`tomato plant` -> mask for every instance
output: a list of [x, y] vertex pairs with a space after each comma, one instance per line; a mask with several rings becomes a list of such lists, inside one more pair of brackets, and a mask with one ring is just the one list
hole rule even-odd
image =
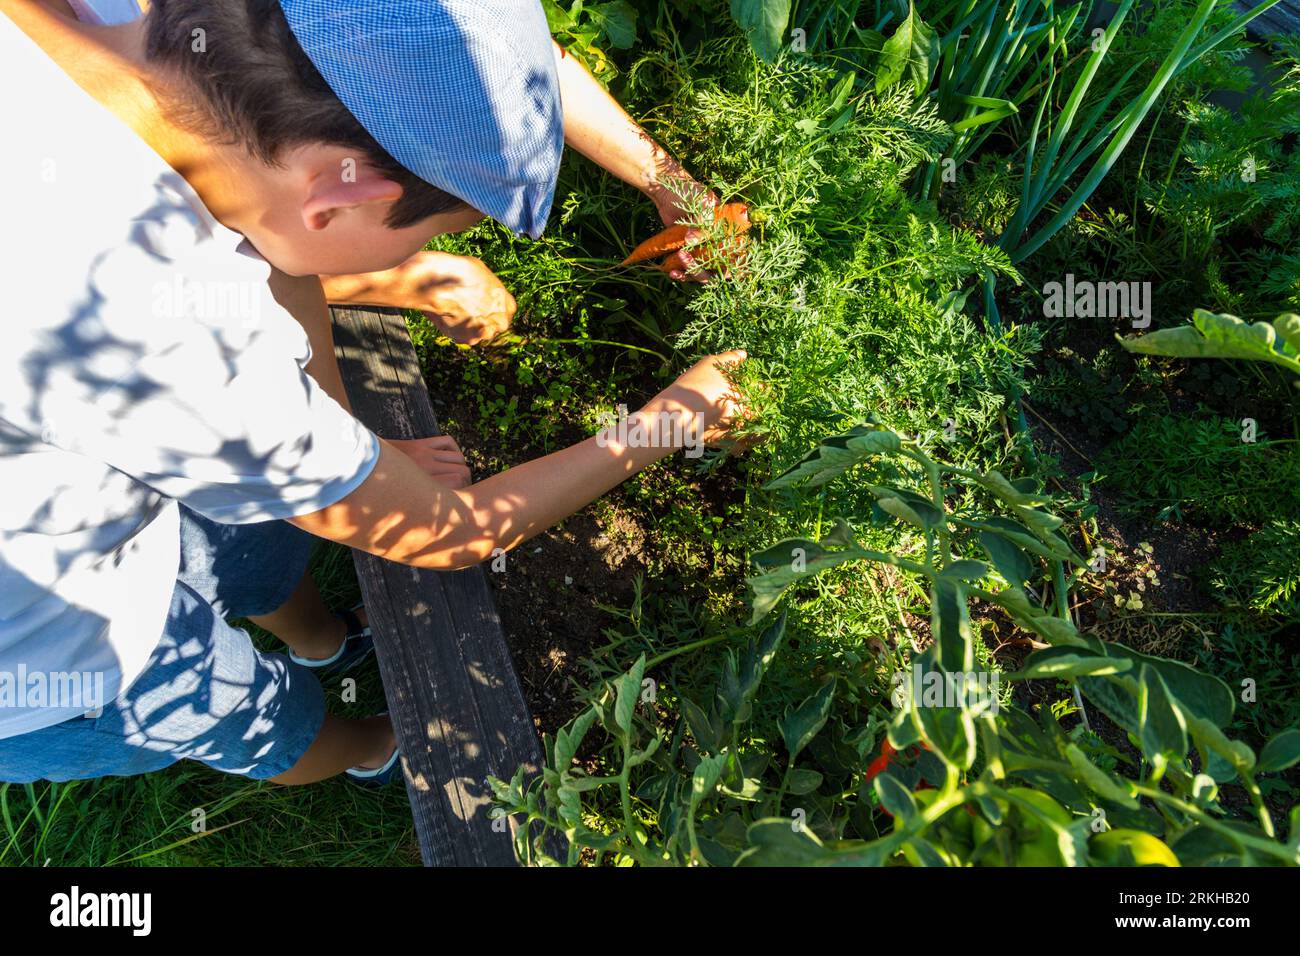
[[[738, 653], [729, 653], [710, 702], [703, 705], [681, 695], [677, 715], [666, 722], [642, 695], [651, 667], [643, 657], [547, 745], [548, 766], [540, 778], [496, 783], [501, 809], [566, 835], [574, 862], [582, 849], [650, 865], [668, 862], [749, 865], [1055, 865], [1115, 864], [1300, 863], [1300, 808], [1280, 828], [1262, 799], [1258, 776], [1300, 763], [1300, 731], [1281, 733], [1259, 754], [1223, 733], [1234, 711], [1234, 696], [1224, 683], [1189, 666], [1081, 635], [1068, 617], [1068, 588], [1088, 567], [1071, 547], [1047, 495], [992, 471], [981, 473], [937, 461], [918, 444], [878, 425], [864, 425], [824, 442], [770, 486], [821, 485], [863, 472], [877, 517], [911, 526], [916, 546], [895, 554], [862, 547], [846, 521], [820, 540], [788, 539], [754, 555], [753, 606], [756, 624], [793, 588], [847, 562], [886, 564], [927, 582], [933, 643], [912, 657], [911, 668], [953, 692], [933, 700], [925, 693], [904, 693], [885, 722], [830, 733], [836, 764], [803, 765], [799, 759], [827, 729], [838, 688], [835, 675], [778, 720], [781, 748], [747, 732], [766, 669], [781, 649], [786, 623], [781, 614]], [[1052, 715], [1032, 716], [949, 677], [973, 672], [977, 662], [968, 604], [972, 598], [996, 607], [1041, 642], [1008, 681], [1064, 680], [1127, 736], [1129, 775], [1108, 774]], [[592, 776], [570, 766], [585, 736], [597, 728], [613, 745], [618, 773]], [[605, 789], [617, 791], [622, 816], [612, 833], [594, 832], [584, 821], [584, 796]], [[1246, 792], [1255, 810], [1252, 823], [1223, 819], [1222, 792], [1230, 783]], [[544, 845], [521, 826], [519, 851], [525, 858], [545, 858]], [[1030, 580], [1055, 581], [1056, 600], [1045, 606], [1031, 596]], [[634, 799], [655, 809], [652, 827], [634, 809]], [[878, 730], [883, 732], [878, 755], [871, 757]]]

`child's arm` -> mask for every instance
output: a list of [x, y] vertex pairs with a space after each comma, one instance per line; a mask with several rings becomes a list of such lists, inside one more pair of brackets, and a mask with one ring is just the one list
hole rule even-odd
[[566, 143], [618, 178], [641, 190], [655, 205], [666, 225], [675, 224], [687, 211], [682, 206], [682, 199], [697, 196], [711, 202], [713, 196], [689, 175], [672, 156], [640, 127], [577, 59], [555, 43], [554, 51], [561, 94]]
[[328, 302], [339, 305], [368, 305], [421, 310], [442, 332], [459, 344], [472, 345], [487, 341], [508, 330], [517, 308], [515, 299], [496, 275], [480, 259], [425, 249], [398, 266], [381, 272], [355, 275], [321, 276], [321, 282]]
[[[314, 276], [294, 277], [273, 268], [269, 284], [273, 297], [303, 327], [312, 348], [312, 356], [305, 371], [332, 398], [349, 413], [352, 409], [337, 361], [331, 316], [318, 278]], [[448, 435], [404, 440], [389, 439], [388, 443], [416, 462], [421, 469], [440, 481], [459, 489], [469, 484], [469, 470], [455, 440]]]
[[294, 317], [303, 328], [311, 345], [312, 357], [305, 370], [326, 393], [348, 411], [352, 411], [337, 362], [330, 314], [320, 280], [314, 276], [290, 276], [273, 267], [268, 284], [276, 302]]
[[[484, 561], [497, 549], [509, 550], [575, 512], [638, 471], [681, 447], [627, 447], [608, 440], [603, 447], [594, 436], [579, 444], [496, 475], [458, 491], [431, 479], [414, 462], [385, 443], [371, 475], [353, 492], [332, 506], [290, 521], [308, 532], [405, 565], [440, 569], [461, 569]], [[740, 412], [731, 386], [718, 365], [743, 361], [744, 352], [731, 352], [701, 360], [636, 414], [648, 421], [662, 414], [703, 418], [705, 441], [720, 439]]]

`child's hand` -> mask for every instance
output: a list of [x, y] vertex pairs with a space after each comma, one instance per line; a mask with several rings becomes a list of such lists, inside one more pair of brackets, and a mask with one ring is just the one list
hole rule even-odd
[[415, 462], [425, 472], [440, 483], [456, 489], [467, 487], [472, 481], [470, 470], [463, 454], [452, 437], [444, 435], [426, 438], [409, 440], [386, 439], [389, 443]]
[[698, 182], [669, 156], [660, 161], [662, 166], [655, 181], [646, 191], [653, 202], [665, 226], [671, 226], [690, 218], [692, 214], [692, 203], [699, 203], [711, 209], [719, 203], [714, 192]]
[[734, 350], [703, 358], [685, 372], [653, 401], [681, 405], [703, 417], [703, 441], [710, 445], [731, 442], [730, 431], [747, 420], [748, 412], [734, 386], [725, 373], [748, 359], [744, 350]]
[[[718, 206], [715, 200], [712, 207], [715, 227], [707, 232], [697, 227], [682, 223], [672, 225], [638, 245], [620, 264], [625, 266], [641, 263], [663, 256], [658, 268], [673, 279], [700, 282], [705, 282], [726, 271], [726, 265], [737, 265], [745, 255], [746, 235], [751, 226], [749, 208], [743, 201]], [[700, 268], [701, 257], [714, 267], [711, 271]]]
[[427, 250], [417, 253], [395, 269], [361, 275], [321, 277], [327, 300], [332, 304], [347, 305], [365, 304], [422, 311], [443, 333], [459, 344], [472, 345], [489, 341], [509, 329], [517, 308], [516, 301], [497, 276], [478, 258]]
[[508, 330], [517, 309], [516, 300], [496, 275], [480, 260], [474, 257], [427, 252], [416, 255], [399, 269], [407, 307], [419, 309], [452, 340], [463, 345], [474, 345], [490, 341]]

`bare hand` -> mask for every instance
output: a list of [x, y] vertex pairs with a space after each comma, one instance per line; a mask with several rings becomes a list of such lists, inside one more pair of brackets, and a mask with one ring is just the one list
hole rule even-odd
[[744, 350], [734, 350], [701, 359], [681, 375], [670, 387], [660, 394], [659, 399], [675, 404], [679, 403], [691, 411], [703, 415], [703, 441], [709, 445], [728, 444], [736, 440], [729, 435], [734, 428], [748, 421], [749, 412], [727, 374], [748, 358]]
[[516, 300], [494, 273], [478, 258], [432, 252], [418, 253], [396, 270], [407, 308], [419, 309], [452, 340], [461, 344], [471, 345], [489, 341], [507, 331], [517, 310]]
[[[660, 172], [659, 180], [648, 192], [665, 226], [672, 226], [697, 217], [701, 203], [705, 209], [714, 209], [719, 203], [717, 195], [695, 180], [673, 161], [669, 160], [670, 165]], [[711, 276], [708, 272], [699, 269], [694, 259], [686, 249], [681, 249], [665, 259], [662, 267], [664, 272], [675, 280], [702, 283], [708, 281]]]
[[455, 440], [449, 436], [443, 435], [426, 438], [409, 440], [387, 439], [389, 443], [410, 458], [435, 480], [452, 488], [463, 488], [472, 483], [471, 473], [464, 456]]
[[667, 227], [695, 217], [702, 205], [707, 211], [718, 204], [717, 196], [710, 190], [698, 182], [672, 158], [664, 154], [658, 160], [656, 173], [645, 192], [654, 203], [661, 218]]
[[[720, 249], [708, 242], [702, 247], [697, 244], [706, 237], [705, 231], [693, 226], [686, 231], [684, 245], [667, 255], [660, 264], [660, 270], [674, 280], [704, 283], [716, 278], [719, 270], [703, 268], [700, 259], [716, 260], [724, 266], [728, 261], [735, 262], [743, 252], [744, 233], [750, 228], [749, 209], [742, 201], [720, 205], [717, 196], [692, 180], [688, 180], [690, 185], [684, 188], [684, 197], [694, 196], [697, 207], [693, 213], [686, 198], [680, 200], [661, 189], [654, 195], [670, 197], [654, 199], [661, 215], [669, 226], [679, 225], [699, 216], [698, 204], [703, 200], [705, 209], [712, 210], [716, 218], [727, 226], [726, 236]], [[694, 255], [693, 250], [702, 254]]]
[[491, 340], [508, 329], [517, 309], [516, 300], [480, 259], [433, 251], [421, 251], [394, 269], [359, 275], [321, 276], [328, 302], [343, 305], [360, 304], [421, 311], [447, 336], [460, 344], [471, 345]]

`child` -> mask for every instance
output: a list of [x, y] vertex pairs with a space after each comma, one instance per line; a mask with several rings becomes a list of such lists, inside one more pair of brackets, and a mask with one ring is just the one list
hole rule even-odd
[[[454, 443], [382, 441], [349, 415], [318, 319], [324, 305], [316, 275], [391, 269], [466, 214], [465, 204], [412, 170], [439, 161], [441, 142], [406, 140], [399, 162], [357, 118], [367, 104], [344, 105], [312, 65], [280, 5], [268, 0], [157, 0], [144, 20], [92, 30], [29, 0], [0, 0], [0, 56], [14, 78], [0, 95], [8, 143], [0, 158], [5, 195], [6, 347], [0, 354], [0, 705], [0, 780], [66, 779], [147, 772], [191, 758], [225, 771], [291, 785], [349, 773], [385, 780], [396, 763], [392, 728], [383, 716], [355, 722], [327, 716], [312, 666], [344, 665], [355, 649], [304, 575], [312, 535], [420, 568], [463, 568], [528, 539], [673, 450], [595, 438], [474, 484]], [[374, 77], [402, 78], [412, 67], [397, 51], [366, 38], [436, 29], [425, 4], [382, 5], [384, 23], [365, 24], [378, 5], [344, 4], [345, 16], [298, 23]], [[643, 407], [633, 418], [699, 422], [705, 441], [721, 439], [739, 412], [724, 371], [742, 352], [705, 358]], [[537, 92], [536, 56], [486, 29], [472, 40], [499, 72], [492, 88], [466, 86], [468, 106]], [[223, 616], [250, 616], [286, 641], [297, 659], [259, 652]], [[521, 210], [536, 194], [525, 154], [504, 191]], [[381, 128], [399, 100], [381, 84], [368, 91]], [[478, 3], [484, 12], [534, 11], [532, 3]], [[530, 148], [552, 149], [543, 116]]]
[[[516, 301], [499, 279], [477, 258], [423, 250], [395, 268], [365, 274], [322, 276], [327, 301], [338, 304], [361, 304], [419, 309], [454, 341], [470, 345], [490, 340], [508, 328], [516, 310]], [[552, 41], [538, 44], [552, 51], [555, 70], [555, 97], [561, 102], [564, 143], [646, 194], [667, 226], [687, 215], [682, 205], [684, 196], [710, 204], [715, 197], [695, 180], [620, 107], [578, 60]], [[150, 0], [38, 0], [50, 9], [74, 15], [88, 24], [115, 25], [136, 20]], [[512, 113], [500, 121], [500, 148], [507, 148], [527, 122], [524, 116]], [[668, 274], [675, 279], [703, 281], [706, 273], [686, 270], [693, 263], [689, 252], [683, 250]], [[546, 215], [529, 220], [495, 213], [510, 229], [539, 235]], [[513, 32], [532, 26], [539, 40], [547, 35], [545, 24], [523, 16], [509, 25]], [[456, 73], [437, 56], [429, 66], [434, 73]], [[344, 0], [320, 0], [315, 9], [323, 12]], [[451, 183], [436, 183], [462, 199], [468, 198]], [[549, 205], [554, 189], [553, 170], [544, 196]], [[337, 88], [348, 82], [347, 76], [329, 80]], [[208, 4], [213, 16], [224, 16], [225, 10]], [[438, 6], [453, 7], [457, 4], [440, 0]], [[470, 217], [462, 225], [472, 224], [478, 217]], [[471, 1], [469, 16], [477, 12]]]

